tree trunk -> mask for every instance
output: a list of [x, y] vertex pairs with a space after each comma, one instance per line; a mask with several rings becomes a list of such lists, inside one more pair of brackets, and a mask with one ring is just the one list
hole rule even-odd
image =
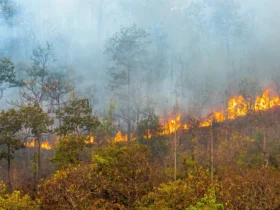
[[[177, 133], [176, 128], [175, 126], [174, 141], [174, 179], [176, 182], [177, 174]], [[176, 127], [176, 124], [175, 125]]]
[[[58, 100], [58, 108], [60, 111], [61, 106], [60, 105], [60, 101], [59, 96], [57, 102]], [[59, 126], [63, 125], [62, 124], [61, 120], [62, 122], [61, 117], [61, 116], [59, 116]]]
[[8, 167], [7, 165], [8, 169], [8, 187], [10, 191], [12, 190], [11, 179], [10, 173], [11, 163], [11, 154], [10, 156], [11, 152], [11, 147], [8, 143], [8, 150], [7, 159]]
[[37, 181], [39, 181], [40, 177], [41, 173], [40, 175], [41, 169], [41, 141], [40, 137], [37, 137], [38, 146], [38, 150], [37, 153], [38, 151], [37, 158]]
[[210, 153], [211, 159], [211, 184], [213, 184], [214, 167], [214, 156], [213, 152], [214, 153], [213, 138], [213, 120], [211, 123], [211, 128], [210, 139], [211, 155]]
[[128, 68], [128, 78], [127, 91], [128, 97], [127, 95], [127, 100], [128, 108], [127, 106], [128, 114], [128, 131], [127, 133], [128, 137], [127, 139], [129, 143], [131, 140], [131, 123], [130, 108], [130, 68]]
[[266, 143], [267, 145], [266, 138], [266, 134], [264, 130], [264, 135], [263, 139], [264, 137], [263, 142], [263, 150], [265, 161], [265, 168], [267, 168], [269, 164], [268, 156], [267, 152]]

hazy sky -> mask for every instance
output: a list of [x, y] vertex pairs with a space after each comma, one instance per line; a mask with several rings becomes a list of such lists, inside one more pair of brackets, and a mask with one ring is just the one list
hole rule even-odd
[[[54, 45], [59, 64], [75, 66], [77, 72], [85, 77], [83, 84], [96, 84], [100, 90], [99, 95], [109, 97], [109, 93], [106, 93], [108, 60], [104, 52], [104, 43], [123, 26], [127, 26], [135, 23], [146, 30], [150, 35], [153, 49], [166, 43], [164, 48], [167, 76], [159, 82], [161, 91], [156, 91], [155, 95], [161, 95], [159, 101], [164, 100], [162, 95], [169, 97], [170, 104], [174, 104], [174, 91], [183, 61], [188, 61], [191, 65], [183, 71], [196, 77], [194, 83], [201, 87], [210, 76], [217, 88], [225, 88], [228, 68], [225, 55], [225, 40], [213, 25], [211, 21], [200, 23], [199, 33], [188, 8], [187, 0], [59, 0], [15, 0], [19, 10], [14, 27], [9, 26], [4, 23], [0, 24], [0, 46], [1, 54], [12, 57], [16, 62], [29, 62], [29, 58], [33, 48], [39, 44], [44, 44], [47, 40]], [[276, 0], [248, 0], [244, 1], [238, 0], [241, 9], [239, 13], [242, 17], [242, 23], [250, 28], [250, 34], [244, 41], [234, 37], [230, 41], [231, 65], [234, 65], [236, 74], [246, 74], [248, 68], [253, 66], [257, 69], [259, 77], [263, 78], [271, 71], [279, 71], [280, 42], [279, 38], [280, 26], [280, 2]], [[208, 1], [208, 3], [218, 2], [223, 0]], [[210, 11], [215, 11], [213, 4]], [[107, 100], [100, 102], [106, 104]], [[151, 57], [156, 56], [151, 53]], [[202, 1], [193, 1], [197, 3]]]

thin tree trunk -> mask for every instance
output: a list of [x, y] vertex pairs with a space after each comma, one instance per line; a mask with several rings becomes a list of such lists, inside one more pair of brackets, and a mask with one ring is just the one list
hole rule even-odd
[[38, 151], [37, 158], [37, 181], [39, 181], [40, 177], [41, 173], [40, 175], [41, 169], [41, 141], [40, 137], [37, 137], [38, 146], [38, 150], [37, 153]]
[[174, 141], [174, 179], [176, 182], [177, 174], [177, 137], [176, 122], [176, 118], [175, 121], [175, 126]]
[[[60, 100], [58, 96], [58, 107], [59, 111], [61, 107], [60, 104]], [[63, 125], [62, 124], [61, 120], [62, 122], [61, 117], [61, 116], [59, 116], [59, 126]]]
[[131, 140], [131, 123], [130, 108], [130, 68], [128, 68], [128, 79], [127, 92], [128, 96], [127, 101], [128, 105], [127, 110], [128, 108], [128, 135], [127, 133], [128, 137], [128, 142], [132, 141]]
[[214, 151], [214, 149], [213, 142], [214, 144], [213, 139], [213, 120], [211, 123], [211, 133], [210, 135], [211, 139], [210, 137], [211, 146], [210, 144], [211, 150], [211, 184], [213, 184], [214, 167], [214, 153], [213, 155]]
[[11, 153], [11, 149], [9, 143], [8, 146], [8, 154], [7, 158], [8, 168], [8, 185], [10, 192], [12, 190], [11, 179], [10, 173], [11, 163], [11, 155], [10, 155]]
[[264, 130], [264, 135], [263, 139], [264, 137], [263, 142], [263, 150], [265, 161], [265, 167], [267, 168], [269, 163], [268, 158], [267, 150], [266, 145], [267, 144], [266, 139], [266, 134]]

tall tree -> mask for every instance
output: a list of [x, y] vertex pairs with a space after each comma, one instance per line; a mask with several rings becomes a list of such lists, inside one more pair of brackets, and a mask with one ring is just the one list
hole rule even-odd
[[4, 158], [5, 159], [7, 160], [8, 178], [8, 185], [10, 189], [10, 191], [12, 187], [11, 182], [10, 170], [11, 168], [11, 162], [14, 158], [14, 157], [13, 153], [24, 146], [21, 140], [17, 134], [22, 128], [22, 121], [21, 117], [20, 112], [15, 110], [16, 109], [12, 109], [5, 111], [3, 110], [0, 114], [0, 145], [4, 145], [6, 148], [0, 152], [0, 159]]
[[[60, 69], [53, 72], [52, 71], [48, 77], [47, 76], [46, 89], [47, 93], [46, 96], [49, 103], [49, 112], [52, 113], [58, 110], [60, 110], [61, 106], [65, 104], [67, 100], [67, 96], [74, 90], [74, 82], [72, 78], [70, 78], [69, 74], [67, 71], [68, 69], [64, 70]], [[59, 121], [59, 125], [61, 125], [61, 119], [62, 118], [58, 117]]]
[[40, 177], [41, 161], [41, 144], [42, 138], [44, 133], [49, 133], [49, 131], [48, 127], [53, 124], [53, 122], [49, 117], [47, 113], [43, 112], [42, 108], [38, 105], [40, 104], [37, 104], [33, 105], [29, 105], [21, 109], [21, 113], [22, 119], [24, 119], [23, 123], [23, 127], [27, 130], [28, 135], [29, 135], [34, 138], [37, 145], [37, 156], [36, 161], [37, 175], [37, 179], [41, 178]]
[[62, 125], [56, 128], [56, 133], [57, 131], [58, 135], [65, 136], [69, 134], [77, 136], [88, 135], [99, 126], [100, 123], [97, 117], [92, 116], [92, 110], [87, 99], [76, 99], [78, 100], [73, 100], [64, 106], [59, 110], [57, 111], [57, 115], [62, 121]]
[[23, 83], [16, 79], [16, 76], [15, 67], [12, 61], [8, 58], [6, 57], [2, 57], [4, 58], [0, 58], [0, 100], [3, 96], [3, 94], [5, 90], [9, 88], [21, 86], [22, 84]]
[[105, 46], [105, 52], [109, 57], [112, 63], [109, 72], [111, 78], [110, 82], [110, 86], [115, 92], [121, 100], [125, 102], [126, 113], [126, 117], [124, 119], [127, 124], [128, 142], [131, 138], [132, 129], [131, 114], [131, 93], [132, 95], [131, 87], [134, 82], [138, 80], [140, 73], [144, 68], [147, 52], [148, 41], [147, 40], [148, 34], [142, 29], [135, 25], [132, 26], [121, 28], [121, 30], [108, 40]]
[[18, 104], [22, 103], [26, 105], [26, 104], [31, 103], [38, 104], [43, 107], [43, 102], [48, 99], [48, 93], [50, 89], [48, 88], [49, 84], [49, 80], [51, 73], [51, 69], [52, 65], [55, 61], [55, 56], [52, 45], [47, 42], [45, 47], [39, 45], [34, 49], [32, 54], [31, 59], [33, 63], [31, 67], [25, 68], [23, 74], [24, 85], [21, 91], [21, 96], [22, 100]]
[[18, 9], [14, 2], [10, 0], [0, 0], [0, 18], [2, 18], [8, 23], [12, 23], [12, 20], [15, 15], [18, 11]]

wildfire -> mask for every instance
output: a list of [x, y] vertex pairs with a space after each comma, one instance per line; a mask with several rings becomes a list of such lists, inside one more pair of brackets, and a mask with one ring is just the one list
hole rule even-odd
[[93, 144], [95, 140], [94, 136], [88, 136], [87, 140], [85, 141], [87, 145], [88, 144]]
[[[118, 142], [127, 142], [128, 140], [128, 135], [126, 134], [127, 135], [122, 135], [122, 132], [119, 130], [116, 135], [114, 139], [113, 138], [113, 142], [117, 143]], [[131, 141], [137, 140], [136, 139], [136, 138], [132, 136], [132, 133], [131, 136]]]
[[183, 128], [181, 129], [185, 130], [189, 129], [189, 125], [187, 124], [183, 124], [182, 126], [181, 121], [181, 114], [179, 114], [174, 118], [169, 119], [165, 124], [163, 120], [161, 117], [160, 124], [164, 126], [164, 129], [162, 135], [171, 134], [178, 130], [178, 129]]
[[[52, 147], [48, 141], [43, 141], [45, 142], [41, 142], [41, 149], [50, 150], [52, 149]], [[31, 139], [33, 140], [30, 142], [26, 142], [23, 144], [27, 147], [31, 147], [32, 148], [36, 147], [35, 139]]]
[[[279, 106], [280, 104], [279, 96], [271, 97], [270, 96], [272, 89], [268, 89], [261, 95], [263, 96], [257, 96], [255, 100], [251, 105], [250, 102], [246, 101], [243, 96], [236, 96], [232, 98], [228, 101], [228, 106], [227, 111], [228, 119], [231, 120], [235, 119], [238, 117], [246, 116], [250, 110], [256, 112], [263, 111], [267, 111], [267, 110], [276, 106]], [[217, 122], [222, 122], [226, 120], [225, 113], [224, 109], [223, 111], [217, 112], [214, 111], [214, 117]]]
[[[267, 89], [261, 96], [257, 96], [253, 102], [245, 99], [242, 95], [235, 96], [228, 100], [227, 109], [219, 111], [214, 110], [212, 117], [205, 120], [200, 123], [198, 127], [207, 127], [211, 126], [213, 120], [220, 123], [226, 120], [233, 120], [239, 117], [246, 116], [249, 111], [257, 112], [260, 111], [265, 111], [276, 106], [280, 106], [280, 101], [279, 96], [271, 97], [271, 93], [272, 89]], [[159, 118], [159, 122], [163, 128], [162, 132], [155, 134], [160, 136], [163, 135], [167, 135], [172, 134], [179, 130], [188, 130], [191, 126], [188, 124], [182, 124], [181, 119], [181, 114], [176, 115], [170, 118], [165, 122], [164, 118]], [[121, 131], [118, 131], [113, 141], [116, 142], [128, 142], [128, 135], [123, 135]], [[146, 134], [145, 139], [151, 139], [152, 135], [150, 129], [148, 129]], [[132, 135], [131, 137], [132, 141], [136, 139]]]
[[147, 131], [147, 134], [143, 137], [146, 139], [151, 139], [152, 137], [152, 135], [149, 128]]
[[[216, 111], [214, 109], [212, 119], [208, 119], [200, 123], [199, 127], [206, 127], [211, 126], [213, 118], [218, 122], [223, 122], [228, 119], [229, 120], [233, 120], [239, 117], [246, 116], [250, 110], [256, 112], [263, 111], [267, 111], [267, 110], [280, 105], [280, 101], [279, 96], [271, 97], [269, 96], [273, 89], [266, 89], [261, 96], [257, 96], [255, 100], [250, 104], [250, 102], [246, 101], [242, 95], [232, 97], [228, 102], [226, 110]], [[190, 126], [187, 124], [181, 124], [181, 114], [177, 115], [177, 116], [170, 119], [165, 123], [163, 123], [163, 119], [161, 117], [160, 122], [164, 127], [164, 134], [171, 134], [180, 129], [184, 130], [188, 130]]]

